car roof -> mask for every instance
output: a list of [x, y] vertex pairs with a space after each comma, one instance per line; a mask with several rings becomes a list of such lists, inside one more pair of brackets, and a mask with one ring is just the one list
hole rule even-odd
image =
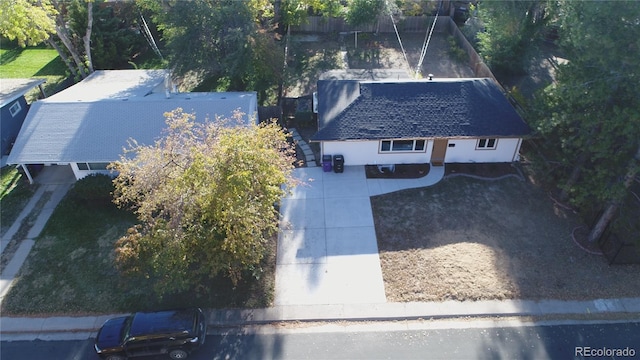
[[198, 311], [195, 309], [184, 309], [180, 310], [170, 310], [154, 312], [139, 312], [134, 314], [129, 332], [129, 337], [133, 337], [156, 334], [179, 333], [189, 333], [194, 331]]

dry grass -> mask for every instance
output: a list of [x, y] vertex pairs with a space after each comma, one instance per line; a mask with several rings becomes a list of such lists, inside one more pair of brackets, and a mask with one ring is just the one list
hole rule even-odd
[[583, 299], [640, 296], [640, 266], [609, 266], [603, 257], [588, 254], [577, 247], [570, 238], [571, 231], [580, 224], [577, 216], [558, 207], [539, 189], [527, 183], [511, 178], [495, 181], [487, 181], [459, 177], [446, 179], [433, 187], [403, 191], [371, 198], [384, 281], [388, 301], [419, 301], [501, 299]]

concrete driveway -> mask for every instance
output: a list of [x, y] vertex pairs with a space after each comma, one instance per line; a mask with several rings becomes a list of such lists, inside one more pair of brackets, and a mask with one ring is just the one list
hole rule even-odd
[[369, 197], [406, 188], [428, 186], [442, 179], [443, 171], [436, 167], [427, 177], [419, 179], [366, 179], [364, 166], [345, 167], [345, 173], [323, 172], [321, 167], [299, 168], [294, 170], [294, 176], [302, 181], [281, 204], [281, 228], [278, 239], [275, 293], [275, 305], [367, 303], [382, 303], [386, 301], [372, 212]]

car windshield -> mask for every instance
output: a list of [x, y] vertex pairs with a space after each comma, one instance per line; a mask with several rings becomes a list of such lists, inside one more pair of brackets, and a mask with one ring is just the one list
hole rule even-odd
[[122, 326], [121, 343], [123, 343], [129, 338], [131, 326], [133, 318], [133, 316], [128, 316], [125, 321], [123, 328]]

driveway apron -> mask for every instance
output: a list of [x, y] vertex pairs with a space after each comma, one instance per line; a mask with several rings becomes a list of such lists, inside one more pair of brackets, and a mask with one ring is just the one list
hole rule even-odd
[[278, 239], [275, 293], [275, 305], [367, 303], [382, 303], [386, 300], [367, 182], [363, 167], [345, 167], [345, 173], [323, 172], [321, 167], [294, 169], [294, 176], [302, 182], [281, 203], [281, 228]]

